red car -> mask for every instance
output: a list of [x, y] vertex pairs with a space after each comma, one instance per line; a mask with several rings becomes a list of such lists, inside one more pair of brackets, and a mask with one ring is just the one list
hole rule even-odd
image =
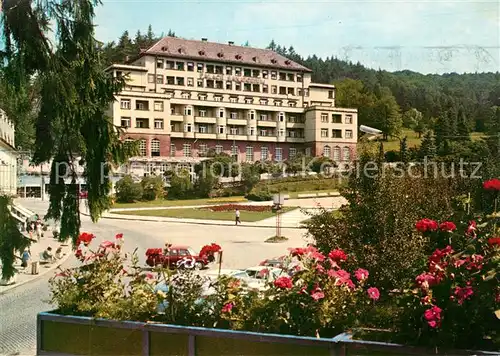
[[151, 267], [162, 265], [163, 267], [174, 268], [185, 268], [192, 269], [190, 268], [203, 269], [209, 264], [209, 259], [207, 255], [201, 256], [195, 253], [191, 247], [178, 245], [170, 246], [167, 256], [163, 248], [151, 248], [146, 251], [146, 264]]
[[80, 199], [87, 199], [88, 197], [88, 192], [86, 191], [81, 191], [79, 194]]

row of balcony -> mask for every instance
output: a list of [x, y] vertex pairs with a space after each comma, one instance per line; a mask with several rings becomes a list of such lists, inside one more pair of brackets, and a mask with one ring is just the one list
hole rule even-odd
[[303, 136], [298, 137], [298, 136], [293, 137], [291, 136], [279, 136], [267, 134], [265, 135], [248, 135], [240, 133], [236, 134], [226, 133], [221, 134], [219, 133], [207, 133], [193, 132], [175, 131], [171, 131], [170, 136], [173, 138], [180, 138], [201, 139], [224, 140], [247, 141], [270, 142], [283, 142], [300, 143], [305, 141]]

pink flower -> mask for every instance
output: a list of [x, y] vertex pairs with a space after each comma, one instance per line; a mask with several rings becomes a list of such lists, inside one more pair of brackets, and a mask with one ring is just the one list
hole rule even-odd
[[339, 271], [334, 271], [331, 275], [332, 277], [336, 279], [335, 284], [336, 285], [338, 286], [347, 283], [348, 280], [350, 280], [350, 275], [347, 271], [343, 270], [337, 270]]
[[454, 294], [457, 297], [459, 306], [460, 305], [462, 305], [464, 301], [468, 299], [474, 294], [473, 289], [472, 287], [468, 286], [462, 288], [457, 286], [455, 289]]
[[234, 306], [234, 303], [232, 302], [228, 302], [230, 303], [227, 303], [222, 307], [221, 312], [224, 313], [230, 313], [232, 310]]
[[485, 190], [500, 191], [500, 180], [496, 178], [493, 178], [483, 183], [483, 187]]
[[464, 259], [459, 259], [454, 262], [454, 267], [457, 268], [461, 267], [463, 265], [468, 261]]
[[434, 231], [438, 230], [438, 223], [435, 221], [430, 219], [424, 218], [417, 222], [415, 226], [418, 231], [423, 233], [424, 232], [430, 231]]
[[264, 277], [269, 275], [269, 269], [265, 268], [266, 269], [261, 269], [263, 270], [259, 271], [258, 275], [261, 277]]
[[421, 303], [425, 305], [431, 305], [432, 303], [431, 297], [430, 296], [426, 296], [422, 298], [421, 299]]
[[452, 232], [456, 230], [456, 226], [453, 222], [447, 221], [446, 222], [442, 222], [439, 227], [441, 231], [446, 232]]
[[431, 328], [435, 328], [440, 326], [442, 309], [436, 306], [432, 306], [431, 308], [426, 310], [424, 313], [424, 317], [428, 324]]
[[369, 272], [367, 270], [360, 268], [355, 271], [355, 276], [358, 281], [362, 281], [366, 280], [369, 276]]
[[317, 301], [324, 298], [325, 296], [321, 289], [321, 288], [318, 287], [320, 286], [316, 286], [311, 292], [311, 296], [313, 299]]
[[274, 286], [281, 289], [291, 289], [293, 286], [292, 280], [288, 277], [285, 276], [277, 278], [274, 282]]
[[145, 278], [151, 280], [155, 278], [153, 274], [153, 273], [148, 272], [148, 273], [145, 274]]
[[472, 237], [475, 238], [476, 236], [477, 223], [474, 221], [470, 221], [468, 226], [466, 230], [466, 236]]
[[346, 281], [345, 284], [351, 291], [355, 289], [356, 287], [354, 283], [351, 279], [350, 279]]
[[305, 250], [304, 248], [290, 248], [289, 251], [290, 251], [290, 255], [294, 257], [299, 256], [300, 256], [304, 255], [306, 251]]
[[367, 292], [369, 297], [373, 300], [378, 300], [380, 296], [380, 292], [379, 292], [378, 288], [374, 287], [372, 287], [367, 290]]
[[320, 264], [316, 264], [315, 268], [318, 273], [322, 273], [322, 274], [326, 272], [325, 268], [321, 265]]
[[337, 263], [348, 261], [347, 260], [348, 257], [342, 249], [336, 249], [329, 252], [328, 257]]
[[430, 287], [437, 284], [438, 283], [438, 279], [432, 274], [428, 273], [423, 273], [416, 277], [416, 282], [419, 287], [425, 290], [426, 290]]

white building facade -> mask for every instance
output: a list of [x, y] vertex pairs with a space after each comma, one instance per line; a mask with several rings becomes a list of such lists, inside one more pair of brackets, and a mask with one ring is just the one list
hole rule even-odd
[[15, 143], [14, 136], [15, 132], [13, 123], [8, 118], [4, 111], [0, 109], [0, 194], [4, 194], [15, 195], [17, 190], [17, 152], [15, 148]]

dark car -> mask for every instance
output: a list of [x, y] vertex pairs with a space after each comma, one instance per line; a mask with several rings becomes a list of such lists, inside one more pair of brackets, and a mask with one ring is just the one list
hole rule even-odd
[[154, 267], [159, 265], [170, 268], [185, 268], [192, 269], [190, 268], [202, 269], [206, 267], [209, 263], [207, 256], [200, 257], [191, 247], [177, 245], [170, 247], [167, 254], [165, 254], [165, 250], [158, 248], [148, 249], [146, 252], [146, 264], [151, 267]]

